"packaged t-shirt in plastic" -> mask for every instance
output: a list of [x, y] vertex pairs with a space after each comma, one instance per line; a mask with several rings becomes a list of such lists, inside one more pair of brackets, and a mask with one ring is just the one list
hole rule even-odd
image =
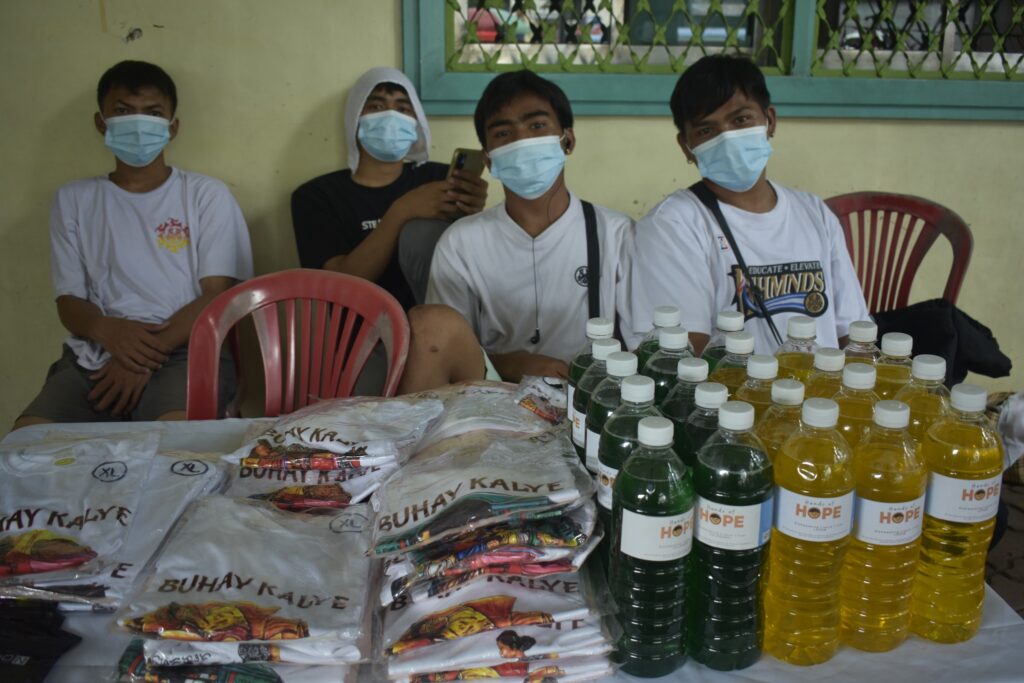
[[433, 683], [449, 681], [484, 679], [496, 683], [581, 683], [600, 679], [612, 674], [614, 670], [606, 656], [552, 661], [548, 660], [535, 662], [508, 662], [491, 666], [478, 666], [454, 670], [449, 670], [420, 674], [409, 678], [399, 679], [400, 682], [417, 683]]
[[356, 504], [330, 515], [306, 515], [279, 511], [267, 504], [213, 495], [192, 503], [160, 552], [142, 588], [117, 615], [117, 623], [126, 630], [152, 638], [144, 644], [148, 662], [160, 666], [169, 662], [233, 663], [260, 660], [307, 664], [332, 664], [358, 661], [364, 657], [366, 630], [364, 626], [371, 570], [367, 552], [368, 508]]
[[232, 462], [247, 467], [264, 467], [276, 469], [332, 470], [396, 463], [406, 459], [433, 422], [443, 412], [443, 404], [437, 400], [386, 399], [358, 397], [324, 400], [279, 418], [253, 441], [244, 445], [227, 459]]
[[492, 432], [473, 432], [445, 440], [432, 447], [430, 455], [422, 453], [387, 480], [371, 499], [374, 515], [373, 553], [382, 556], [416, 548], [485, 526], [515, 520], [559, 515], [562, 511], [580, 505], [593, 495], [593, 483], [576, 456], [566, 435], [560, 432], [548, 431], [528, 437], [514, 437]]
[[230, 465], [230, 477], [226, 494], [231, 497], [266, 501], [283, 510], [302, 512], [337, 509], [365, 501], [380, 485], [385, 479], [397, 470], [397, 464], [387, 464], [353, 469], [327, 470], [283, 470]]
[[100, 438], [67, 440], [54, 437], [24, 444], [0, 452], [0, 585], [31, 585], [41, 580], [59, 581], [106, 573], [116, 565], [138, 510], [146, 479], [155, 455], [159, 438], [158, 433], [138, 433]]

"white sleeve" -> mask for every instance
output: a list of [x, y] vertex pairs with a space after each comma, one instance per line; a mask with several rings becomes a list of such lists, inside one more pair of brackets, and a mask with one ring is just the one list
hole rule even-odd
[[846, 245], [843, 230], [834, 213], [822, 201], [821, 206], [830, 248], [830, 267], [832, 275], [832, 302], [836, 324], [836, 334], [839, 339], [848, 335], [849, 327], [852, 322], [871, 319], [862, 290]]
[[466, 275], [467, 270], [446, 231], [437, 244], [432, 258], [429, 281], [425, 300], [426, 304], [443, 304], [451, 307], [461, 314], [479, 339], [481, 335], [477, 294], [473, 290]]
[[198, 260], [197, 275], [199, 279], [214, 276], [228, 277], [241, 281], [253, 277], [252, 253], [249, 234], [242, 212], [227, 187], [219, 181], [208, 179], [197, 187], [197, 195], [199, 225], [196, 248]]
[[88, 279], [83, 257], [79, 247], [78, 224], [67, 195], [63, 190], [59, 190], [52, 203], [49, 222], [51, 257], [51, 272], [55, 298], [68, 294], [88, 301]]

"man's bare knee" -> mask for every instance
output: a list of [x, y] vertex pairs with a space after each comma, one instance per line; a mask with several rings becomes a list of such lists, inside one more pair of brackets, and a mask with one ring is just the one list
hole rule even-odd
[[451, 307], [435, 304], [427, 304], [413, 307], [408, 313], [409, 322], [412, 336], [419, 348], [431, 352], [436, 353], [453, 341], [472, 337], [472, 332], [464, 318]]

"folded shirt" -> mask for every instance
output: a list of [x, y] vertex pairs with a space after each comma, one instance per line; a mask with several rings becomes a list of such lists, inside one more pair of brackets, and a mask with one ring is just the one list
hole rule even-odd
[[365, 501], [380, 485], [388, 477], [399, 468], [396, 464], [333, 470], [282, 470], [278, 469], [231, 466], [228, 487], [225, 494], [231, 497], [267, 501], [279, 509], [297, 512], [315, 511], [323, 508], [336, 509]]
[[504, 663], [492, 666], [483, 666], [427, 673], [396, 680], [411, 683], [435, 683], [441, 681], [450, 681], [484, 679], [497, 683], [580, 683], [601, 679], [614, 674], [614, 668], [607, 657], [599, 657], [580, 658], [552, 661]]

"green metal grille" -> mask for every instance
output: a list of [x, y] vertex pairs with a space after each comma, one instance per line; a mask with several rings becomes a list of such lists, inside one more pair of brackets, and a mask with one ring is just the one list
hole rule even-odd
[[787, 74], [791, 45], [793, 0], [447, 0], [446, 70], [460, 72], [514, 70], [524, 67], [543, 72], [585, 73], [678, 73], [706, 54], [723, 52], [748, 56], [769, 73]]
[[993, 79], [1024, 80], [1024, 0], [978, 0], [959, 2], [947, 0], [880, 0], [872, 2], [853, 0], [816, 0], [818, 25], [817, 49], [812, 67], [814, 75], [967, 79]]

